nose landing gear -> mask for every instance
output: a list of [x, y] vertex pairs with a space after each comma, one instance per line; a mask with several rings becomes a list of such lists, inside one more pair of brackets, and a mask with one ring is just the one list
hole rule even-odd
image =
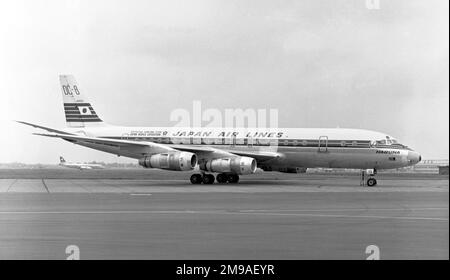
[[369, 178], [366, 183], [367, 183], [367, 186], [371, 187], [377, 185], [377, 180], [374, 178]]
[[368, 169], [366, 170], [362, 170], [361, 173], [360, 182], [360, 186], [365, 186], [372, 187], [377, 185], [377, 181], [374, 177], [377, 172], [376, 173], [376, 169]]

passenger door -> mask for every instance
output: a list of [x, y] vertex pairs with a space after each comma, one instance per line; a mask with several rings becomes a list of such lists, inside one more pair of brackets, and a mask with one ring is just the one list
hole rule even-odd
[[318, 152], [327, 152], [328, 150], [328, 136], [321, 136], [319, 137], [318, 148]]

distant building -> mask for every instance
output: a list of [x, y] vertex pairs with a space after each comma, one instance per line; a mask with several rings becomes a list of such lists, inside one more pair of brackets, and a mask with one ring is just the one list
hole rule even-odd
[[449, 175], [449, 165], [445, 166], [439, 166], [439, 174], [442, 175]]
[[449, 160], [424, 160], [419, 163], [411, 167], [411, 171], [413, 172], [422, 173], [426, 173], [441, 174], [441, 167], [444, 171], [445, 168], [443, 167], [447, 167], [447, 175], [448, 173]]
[[[449, 175], [449, 160], [424, 160], [419, 163], [413, 166], [395, 169], [380, 170], [380, 172], [385, 173], [417, 173], [436, 174]], [[308, 168], [307, 173], [320, 173], [324, 172], [329, 173], [359, 173], [361, 170], [353, 169], [344, 169], [322, 168]]]

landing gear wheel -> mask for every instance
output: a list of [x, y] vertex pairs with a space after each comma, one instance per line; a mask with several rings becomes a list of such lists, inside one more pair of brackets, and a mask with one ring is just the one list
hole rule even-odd
[[236, 174], [228, 174], [227, 177], [227, 181], [230, 183], [238, 183], [239, 181], [239, 176]]
[[206, 184], [213, 184], [215, 179], [213, 175], [211, 174], [205, 174], [203, 177], [203, 183]]
[[202, 178], [201, 174], [193, 174], [190, 178], [191, 183], [194, 184], [201, 184], [202, 182]]
[[216, 178], [217, 182], [223, 184], [223, 183], [227, 183], [227, 178], [226, 174], [221, 173], [217, 175]]
[[377, 185], [377, 183], [376, 179], [372, 178], [369, 178], [367, 181], [367, 186], [372, 187], [376, 185]]

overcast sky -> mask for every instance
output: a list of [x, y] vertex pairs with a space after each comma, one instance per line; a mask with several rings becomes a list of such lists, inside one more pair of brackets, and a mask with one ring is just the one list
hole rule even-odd
[[71, 161], [118, 161], [117, 157], [71, 144], [64, 141], [31, 135], [36, 129], [19, 125], [11, 120], [21, 120], [57, 127], [65, 126], [58, 74], [74, 74], [84, 93], [88, 95], [100, 117], [111, 124], [149, 126], [171, 126], [170, 113], [177, 108], [191, 109], [193, 100], [200, 100], [204, 109], [215, 108], [222, 110], [229, 108], [279, 109], [279, 127], [336, 127], [361, 128], [385, 132], [417, 150], [427, 159], [448, 159], [449, 151], [449, 73], [448, 1], [380, 0], [380, 9], [367, 9], [365, 0], [228, 1], [166, 1], [73, 1], [8, 0], [0, 2], [0, 162], [57, 163], [59, 154]]

